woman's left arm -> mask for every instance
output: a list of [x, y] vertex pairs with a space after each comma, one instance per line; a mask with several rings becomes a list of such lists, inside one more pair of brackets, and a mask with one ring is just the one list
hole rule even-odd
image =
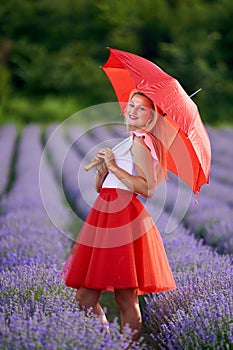
[[102, 185], [108, 173], [108, 170], [104, 162], [95, 168], [97, 168], [97, 173], [95, 179], [95, 188], [97, 192], [100, 192]]
[[154, 173], [153, 161], [150, 150], [146, 146], [142, 137], [136, 137], [135, 135], [131, 151], [132, 153], [136, 171], [136, 175], [132, 175], [123, 169], [118, 166], [115, 161], [114, 157], [111, 157], [111, 150], [109, 150], [104, 158], [107, 168], [123, 183], [131, 190], [147, 198], [151, 197], [154, 193], [156, 184]]

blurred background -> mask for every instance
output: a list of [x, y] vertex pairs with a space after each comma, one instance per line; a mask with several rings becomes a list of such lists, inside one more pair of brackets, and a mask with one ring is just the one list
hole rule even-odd
[[0, 6], [0, 101], [1, 105], [0, 116], [0, 124], [11, 122], [22, 124], [37, 122], [45, 124], [56, 121], [61, 121], [85, 107], [106, 102], [115, 102], [116, 98], [107, 78], [99, 66], [104, 64], [109, 54], [107, 46], [134, 53], [142, 56], [157, 64], [164, 70], [178, 79], [187, 92], [191, 94], [198, 89], [203, 88], [193, 99], [197, 103], [204, 122], [214, 125], [232, 124], [233, 118], [233, 101], [232, 97], [233, 85], [233, 28], [232, 24], [233, 10], [233, 0], [116, 0], [61, 0], [2, 0]]

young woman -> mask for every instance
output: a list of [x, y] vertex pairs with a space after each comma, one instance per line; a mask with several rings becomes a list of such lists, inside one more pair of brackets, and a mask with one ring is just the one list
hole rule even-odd
[[129, 133], [129, 137], [119, 144], [114, 152], [109, 148], [101, 148], [93, 160], [98, 162], [95, 183], [96, 190], [99, 194], [82, 228], [66, 262], [62, 274], [67, 286], [77, 289], [76, 298], [80, 306], [87, 308], [92, 308], [93, 313], [101, 317], [107, 326], [107, 320], [99, 302], [99, 297], [103, 291], [112, 290], [115, 294], [115, 298], [120, 312], [122, 330], [127, 323], [135, 331], [134, 340], [138, 339], [141, 331], [142, 322], [138, 299], [138, 295], [169, 290], [176, 288], [166, 255], [161, 237], [152, 219], [139, 199], [138, 195], [148, 198], [153, 195], [156, 187], [166, 173], [166, 154], [162, 142], [154, 135], [159, 127], [159, 117], [153, 102], [145, 95], [139, 91], [132, 91], [125, 113], [125, 124]]

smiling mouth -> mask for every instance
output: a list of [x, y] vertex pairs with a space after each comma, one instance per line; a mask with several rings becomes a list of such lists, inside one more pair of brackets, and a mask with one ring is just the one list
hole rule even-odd
[[132, 120], [134, 120], [139, 119], [137, 117], [133, 115], [129, 115], [129, 118]]

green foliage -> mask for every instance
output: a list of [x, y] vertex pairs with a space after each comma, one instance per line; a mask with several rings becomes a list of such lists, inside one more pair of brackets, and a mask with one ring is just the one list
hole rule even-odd
[[20, 125], [21, 123], [25, 124], [31, 122], [35, 123], [39, 122], [45, 124], [45, 125], [51, 122], [61, 121], [75, 113], [81, 108], [82, 104], [77, 102], [76, 98], [72, 96], [60, 96], [59, 98], [55, 95], [48, 95], [48, 94], [43, 97], [38, 98], [34, 97], [28, 98], [22, 95], [16, 96], [12, 96], [3, 112], [7, 110], [7, 115], [3, 113], [0, 119], [0, 124], [3, 124], [7, 122], [13, 122]]
[[[120, 0], [116, 1], [106, 0], [62, 0], [39, 1], [21, 0], [7, 0], [0, 4], [0, 19], [1, 23], [0, 34], [0, 74], [1, 79], [0, 94], [2, 114], [9, 115], [10, 111], [8, 105], [11, 89], [13, 95], [24, 96], [22, 102], [46, 99], [46, 94], [55, 96], [62, 101], [68, 96], [72, 96], [81, 107], [106, 101], [115, 101], [116, 98], [110, 84], [98, 67], [107, 60], [108, 52], [105, 47], [110, 46], [138, 54], [154, 62], [167, 72], [177, 78], [189, 94], [200, 88], [203, 90], [195, 98], [204, 120], [209, 123], [232, 122], [233, 105], [231, 96], [233, 86], [232, 59], [233, 30], [232, 26], [233, 4], [232, 0], [182, 0], [144, 0], [142, 4], [136, 0]], [[39, 120], [44, 112], [48, 113], [47, 117], [51, 120], [63, 117], [56, 112], [43, 110], [43, 104], [40, 112], [38, 107], [38, 117], [32, 116], [33, 120]], [[30, 115], [23, 117], [14, 110], [18, 117], [24, 121], [30, 120]]]
[[4, 114], [7, 107], [7, 102], [9, 94], [10, 88], [10, 74], [9, 70], [4, 67], [5, 66], [0, 66], [0, 119]]
[[[164, 68], [166, 67], [170, 74], [174, 75], [181, 81], [187, 92], [191, 93], [201, 87], [203, 91], [195, 98], [204, 115], [204, 119], [209, 122], [217, 122], [223, 120], [228, 121], [232, 121], [233, 105], [230, 97], [233, 86], [231, 67], [227, 62], [230, 55], [228, 47], [227, 54], [221, 49], [225, 46], [223, 37], [224, 33], [222, 24], [225, 23], [225, 27], [233, 40], [233, 32], [232, 27], [229, 22], [230, 13], [233, 13], [233, 3], [229, 0], [221, 1], [198, 1], [192, 2], [186, 1], [183, 5], [177, 6], [174, 10], [174, 17], [179, 26], [171, 25], [173, 29], [171, 42], [161, 43], [161, 58], [159, 61]], [[228, 6], [229, 11], [225, 10]], [[185, 36], [183, 31], [185, 28]]]

